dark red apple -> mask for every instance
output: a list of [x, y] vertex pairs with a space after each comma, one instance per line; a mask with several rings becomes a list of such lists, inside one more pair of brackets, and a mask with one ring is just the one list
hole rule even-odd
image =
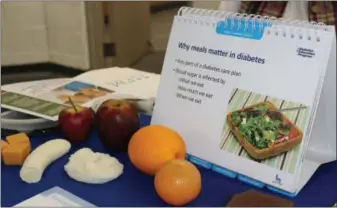
[[60, 128], [66, 139], [73, 143], [81, 142], [87, 140], [91, 132], [95, 119], [94, 111], [90, 108], [78, 106], [71, 106], [73, 107], [66, 108], [61, 111], [59, 115], [59, 119], [58, 120]]
[[102, 103], [98, 109], [96, 115], [96, 123], [98, 130], [98, 135], [103, 145], [107, 150], [115, 152], [125, 152], [127, 149], [130, 140], [132, 136], [140, 127], [138, 112], [134, 105], [131, 103], [123, 100], [119, 100], [109, 99]]

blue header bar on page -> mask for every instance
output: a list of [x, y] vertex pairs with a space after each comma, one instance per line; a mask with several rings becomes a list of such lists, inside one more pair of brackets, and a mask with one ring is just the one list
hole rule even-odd
[[266, 22], [261, 22], [255, 19], [248, 20], [246, 19], [232, 19], [231, 18], [224, 20], [220, 21], [217, 23], [216, 32], [217, 34], [226, 35], [251, 39], [258, 40], [262, 39], [266, 27], [271, 27], [271, 24]]

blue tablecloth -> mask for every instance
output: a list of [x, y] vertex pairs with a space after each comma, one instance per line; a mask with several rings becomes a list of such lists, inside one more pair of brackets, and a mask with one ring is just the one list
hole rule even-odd
[[[63, 168], [68, 159], [69, 155], [78, 149], [84, 146], [89, 146], [95, 151], [105, 151], [94, 132], [92, 137], [84, 144], [73, 146], [69, 154], [61, 158], [47, 168], [41, 181], [35, 184], [27, 184], [21, 181], [19, 175], [20, 167], [8, 166], [2, 165], [1, 174], [1, 195], [2, 207], [10, 207], [24, 200], [51, 188], [55, 186], [58, 186], [72, 193], [97, 206], [169, 206], [158, 198], [154, 189], [153, 181], [153, 177], [147, 176], [135, 169], [128, 159], [127, 154], [123, 153], [114, 155], [119, 161], [125, 165], [124, 174], [116, 180], [102, 185], [89, 185], [77, 182], [69, 178], [66, 174]], [[337, 195], [336, 162], [332, 162], [321, 166], [297, 197], [289, 199], [297, 206], [315, 206], [319, 207], [330, 206], [335, 203]], [[202, 176], [202, 191], [199, 197], [187, 206], [224, 206], [234, 194], [253, 188], [249, 185], [243, 183], [235, 179], [231, 179], [219, 174], [203, 168], [199, 168]], [[58, 138], [63, 136], [55, 134], [38, 138], [31, 138], [33, 148], [49, 139]], [[148, 125], [151, 117], [141, 116], [142, 125]], [[260, 191], [272, 194], [276, 194], [264, 189]]]

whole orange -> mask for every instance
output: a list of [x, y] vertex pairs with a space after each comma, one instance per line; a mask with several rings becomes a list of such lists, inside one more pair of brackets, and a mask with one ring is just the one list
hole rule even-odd
[[156, 172], [154, 183], [156, 192], [160, 197], [163, 200], [167, 203], [174, 206], [182, 206], [192, 201], [198, 196], [201, 191], [202, 184], [201, 181], [201, 176], [199, 171], [193, 164], [188, 161], [179, 159], [176, 159], [169, 162]]
[[132, 137], [129, 143], [128, 148], [128, 152], [129, 158], [132, 164], [141, 171], [149, 175], [154, 175], [159, 168], [169, 161], [176, 158], [185, 159], [186, 152], [186, 148], [185, 144], [183, 140], [179, 134], [173, 130], [167, 127], [160, 125], [151, 125], [142, 128], [137, 131]]

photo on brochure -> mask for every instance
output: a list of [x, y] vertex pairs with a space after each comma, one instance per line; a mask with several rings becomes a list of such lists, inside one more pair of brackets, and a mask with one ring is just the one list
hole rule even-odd
[[73, 81], [71, 82], [66, 84], [60, 87], [54, 89], [50, 92], [40, 95], [41, 97], [48, 98], [48, 100], [53, 100], [53, 101], [58, 103], [70, 105], [69, 97], [71, 99], [74, 104], [82, 105], [99, 97], [101, 97], [114, 92], [114, 91], [104, 88], [91, 84], [83, 82], [77, 81]]
[[229, 102], [227, 113], [219, 146], [220, 149], [227, 152], [280, 170], [289, 173], [294, 173], [296, 169], [296, 164], [300, 157], [300, 145], [303, 143], [305, 128], [309, 120], [310, 108], [302, 104], [280, 99], [236, 88], [232, 90]]

